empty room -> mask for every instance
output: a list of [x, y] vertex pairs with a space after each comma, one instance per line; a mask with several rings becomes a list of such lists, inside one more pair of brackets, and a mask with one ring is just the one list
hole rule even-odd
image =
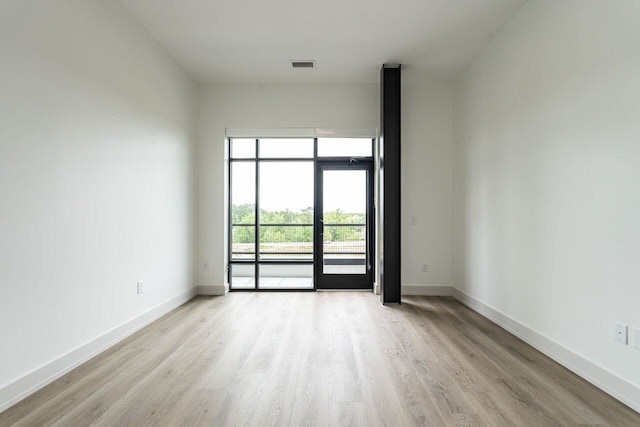
[[640, 426], [640, 2], [631, 0], [0, 0], [0, 426]]

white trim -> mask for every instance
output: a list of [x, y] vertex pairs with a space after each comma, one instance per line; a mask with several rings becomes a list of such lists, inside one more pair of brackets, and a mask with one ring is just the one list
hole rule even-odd
[[378, 135], [378, 128], [315, 128], [315, 137], [322, 138], [322, 137], [327, 138], [335, 137], [338, 138], [376, 138]]
[[225, 128], [225, 136], [228, 138], [269, 138], [267, 137], [276, 138], [281, 137], [298, 138], [331, 137], [338, 137], [345, 138], [349, 137], [358, 138], [376, 138], [378, 135], [378, 128], [258, 128], [254, 129], [250, 128]]
[[580, 355], [538, 332], [526, 326], [505, 314], [495, 309], [457, 288], [453, 288], [453, 294], [454, 298], [485, 317], [491, 320], [503, 328], [552, 359], [636, 411], [640, 412], [640, 387], [633, 384]]
[[401, 295], [405, 296], [452, 296], [453, 288], [449, 285], [429, 285], [407, 284], [403, 284], [401, 287]]
[[226, 283], [222, 285], [211, 285], [213, 284], [205, 285], [198, 285], [197, 290], [198, 295], [209, 296], [222, 296], [226, 295], [229, 291], [229, 285], [230, 284]]
[[173, 310], [196, 296], [196, 289], [192, 288], [166, 301], [131, 319], [60, 357], [38, 368], [19, 379], [0, 388], [0, 412], [12, 406], [102, 352], [167, 313]]

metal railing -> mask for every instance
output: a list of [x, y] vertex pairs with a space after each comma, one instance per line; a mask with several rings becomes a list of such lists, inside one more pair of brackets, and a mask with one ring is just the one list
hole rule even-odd
[[[261, 259], [278, 259], [311, 260], [313, 255], [313, 224], [260, 224], [259, 249]], [[366, 224], [324, 224], [323, 241], [323, 250], [325, 254], [364, 257], [366, 253]], [[255, 224], [232, 224], [231, 260], [255, 260]]]
[[366, 255], [366, 224], [324, 224], [323, 239], [323, 253], [328, 254], [361, 255]]

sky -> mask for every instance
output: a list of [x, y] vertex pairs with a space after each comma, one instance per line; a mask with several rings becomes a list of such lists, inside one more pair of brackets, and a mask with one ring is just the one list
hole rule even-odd
[[[314, 168], [313, 161], [307, 162], [261, 162], [260, 169], [260, 205], [261, 209], [277, 211], [288, 209], [292, 211], [298, 211], [314, 205], [313, 195], [314, 191]], [[337, 209], [350, 213], [364, 213], [366, 209], [366, 171], [362, 170], [346, 171], [329, 170], [324, 172], [324, 211], [333, 211]], [[255, 202], [255, 162], [234, 162], [232, 166], [232, 203], [237, 205]]]

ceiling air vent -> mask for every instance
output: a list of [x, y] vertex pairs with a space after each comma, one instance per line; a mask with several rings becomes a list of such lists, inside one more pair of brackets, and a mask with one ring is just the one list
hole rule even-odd
[[291, 64], [293, 68], [299, 68], [310, 69], [315, 68], [315, 61], [311, 60], [293, 60], [292, 59]]

